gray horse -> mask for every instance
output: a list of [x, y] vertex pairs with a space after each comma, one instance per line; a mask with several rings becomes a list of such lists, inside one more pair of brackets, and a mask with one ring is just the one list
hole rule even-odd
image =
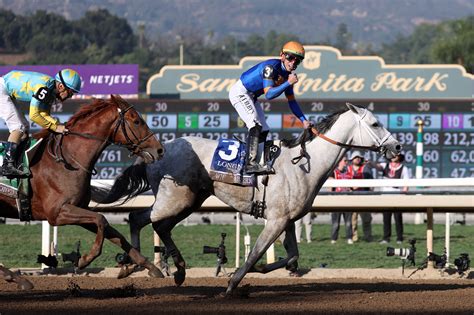
[[[266, 191], [266, 208], [263, 215], [267, 222], [243, 266], [236, 271], [230, 280], [226, 293], [230, 295], [249, 271], [267, 272], [282, 267], [290, 267], [298, 257], [298, 249], [294, 231], [294, 221], [305, 215], [311, 207], [318, 192], [341, 158], [349, 148], [368, 149], [379, 152], [389, 158], [400, 152], [401, 146], [384, 127], [380, 125], [371, 112], [366, 109], [346, 103], [348, 109], [327, 116], [313, 128], [305, 131], [300, 147], [294, 143], [289, 143], [281, 148], [281, 152], [274, 164], [276, 174], [270, 175]], [[139, 230], [151, 222], [172, 258], [177, 269], [174, 274], [175, 284], [180, 285], [185, 279], [185, 262], [171, 237], [171, 230], [178, 223], [200, 207], [209, 196], [214, 195], [226, 204], [240, 212], [248, 214], [252, 212], [252, 200], [262, 200], [263, 184], [258, 181], [256, 189], [223, 183], [211, 180], [209, 173], [212, 157], [217, 145], [217, 141], [195, 137], [184, 137], [165, 144], [166, 152], [165, 157], [161, 160], [149, 165], [138, 163], [126, 169], [110, 189], [94, 190], [93, 200], [102, 203], [110, 203], [122, 199], [128, 200], [151, 188], [156, 197], [154, 204], [146, 211], [130, 214], [130, 221], [133, 245], [139, 247]], [[287, 253], [287, 258], [272, 264], [256, 267], [255, 264], [284, 230], [287, 234], [283, 243]]]

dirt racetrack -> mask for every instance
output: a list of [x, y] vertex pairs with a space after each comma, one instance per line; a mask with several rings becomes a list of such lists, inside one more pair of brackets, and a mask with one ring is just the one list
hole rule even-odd
[[14, 283], [0, 282], [0, 314], [176, 314], [192, 313], [213, 314], [238, 314], [347, 313], [356, 313], [445, 314], [449, 313], [474, 314], [474, 283], [472, 272], [462, 279], [455, 275], [442, 275], [437, 271], [421, 271], [410, 278], [401, 275], [401, 270], [324, 270], [308, 271], [300, 278], [291, 277], [283, 269], [266, 275], [250, 274], [242, 281], [235, 297], [227, 298], [221, 296], [227, 285], [228, 277], [212, 277], [214, 270], [197, 269], [188, 271], [188, 277], [182, 287], [175, 287], [172, 278], [159, 279], [149, 278], [142, 273], [129, 278], [120, 280], [113, 278], [115, 271], [109, 272], [55, 275], [26, 276], [36, 287], [30, 291], [19, 291]]

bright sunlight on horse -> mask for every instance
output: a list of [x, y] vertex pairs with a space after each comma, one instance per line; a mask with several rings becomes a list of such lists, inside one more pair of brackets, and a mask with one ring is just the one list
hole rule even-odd
[[[243, 266], [236, 271], [229, 282], [226, 294], [231, 294], [248, 271], [266, 272], [293, 264], [299, 255], [294, 230], [294, 221], [305, 215], [310, 208], [318, 192], [341, 158], [351, 148], [374, 150], [390, 158], [401, 151], [401, 146], [384, 127], [379, 124], [371, 112], [365, 109], [347, 103], [348, 109], [332, 114], [312, 128], [312, 135], [307, 129], [302, 140], [304, 153], [299, 146], [292, 144], [281, 148], [281, 153], [274, 163], [275, 175], [270, 175], [266, 192], [266, 208], [263, 215], [268, 221]], [[261, 183], [257, 183], [257, 189], [218, 182], [211, 180], [209, 173], [213, 153], [217, 146], [217, 141], [195, 137], [184, 137], [165, 144], [167, 154], [163, 159], [152, 164], [136, 164], [128, 168], [115, 182], [110, 191], [93, 191], [93, 200], [104, 203], [114, 202], [122, 197], [131, 198], [151, 188], [156, 197], [154, 204], [144, 212], [130, 214], [133, 245], [139, 246], [138, 234], [141, 228], [151, 222], [173, 259], [177, 269], [174, 275], [176, 285], [180, 285], [185, 280], [185, 262], [171, 237], [171, 230], [176, 224], [199, 208], [210, 195], [214, 195], [222, 201], [236, 210], [247, 214], [252, 211], [252, 201], [254, 192], [260, 199], [264, 189]], [[283, 231], [286, 231], [284, 246], [287, 252], [287, 258], [272, 264], [261, 266], [253, 266]], [[294, 159], [297, 155], [302, 158]]]
[[[126, 241], [120, 233], [108, 224], [104, 216], [87, 209], [90, 199], [91, 178], [95, 164], [101, 153], [108, 145], [113, 144], [125, 147], [133, 154], [143, 158], [145, 162], [150, 163], [161, 159], [164, 153], [163, 147], [137, 111], [123, 99], [117, 96], [111, 96], [110, 100], [94, 100], [91, 104], [82, 107], [69, 121], [66, 126], [70, 132], [66, 135], [51, 133], [46, 129], [33, 136], [37, 138], [44, 138], [30, 165], [31, 174], [30, 183], [30, 192], [32, 216], [33, 220], [47, 220], [52, 226], [71, 225], [79, 225], [97, 234], [95, 241], [90, 251], [79, 259], [78, 268], [84, 268], [100, 255], [105, 237], [128, 253], [136, 263], [147, 268], [152, 276], [164, 277], [161, 272]], [[19, 218], [15, 198], [0, 195], [0, 217]], [[6, 280], [15, 281], [21, 286], [25, 288], [21, 279], [12, 279], [12, 274], [4, 269], [0, 269], [0, 276], [4, 276]]]

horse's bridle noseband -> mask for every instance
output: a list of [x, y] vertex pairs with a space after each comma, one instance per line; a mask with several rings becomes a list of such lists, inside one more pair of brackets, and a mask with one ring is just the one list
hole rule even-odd
[[[122, 146], [127, 148], [131, 153], [131, 155], [138, 154], [144, 150], [139, 146], [155, 134], [151, 130], [150, 129], [148, 135], [141, 139], [139, 139], [133, 131], [133, 129], [125, 119], [125, 113], [133, 107], [133, 105], [129, 105], [123, 112], [120, 108], [118, 108], [119, 116], [116, 126], [113, 133], [113, 137], [114, 139], [120, 127], [124, 136], [127, 141], [126, 144], [117, 143], [116, 141], [110, 141], [110, 143], [118, 146]], [[135, 144], [130, 138], [127, 132], [126, 126], [134, 138], [139, 141]]]

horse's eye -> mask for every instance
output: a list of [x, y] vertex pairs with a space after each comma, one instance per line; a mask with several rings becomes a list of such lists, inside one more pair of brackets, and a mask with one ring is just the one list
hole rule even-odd
[[140, 125], [140, 119], [136, 119], [135, 118], [134, 123], [136, 126]]
[[376, 122], [377, 123], [373, 123], [372, 126], [375, 128], [379, 127], [380, 125]]

